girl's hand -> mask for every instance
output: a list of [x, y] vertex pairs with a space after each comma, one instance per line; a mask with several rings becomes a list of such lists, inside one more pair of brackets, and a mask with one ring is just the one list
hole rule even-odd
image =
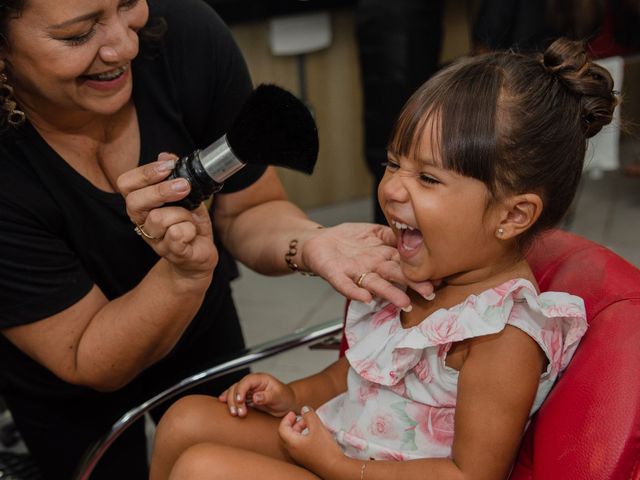
[[[417, 283], [408, 281], [401, 270], [396, 238], [391, 228], [381, 225], [362, 223], [346, 223], [333, 227], [319, 230], [302, 244], [302, 262], [310, 270], [326, 279], [339, 292], [349, 298], [367, 303], [375, 296], [385, 299], [401, 308], [410, 305], [409, 297], [398, 285], [407, 285], [427, 299], [433, 292], [433, 285], [428, 281]], [[367, 275], [361, 279], [362, 274]]]
[[211, 221], [206, 206], [202, 204], [192, 212], [177, 206], [164, 206], [165, 203], [176, 201], [186, 197], [191, 187], [185, 179], [174, 179], [170, 181], [164, 181], [175, 165], [176, 156], [161, 152], [157, 161], [134, 169], [121, 175], [117, 180], [118, 187], [126, 202], [127, 212], [141, 238], [153, 248], [158, 255], [166, 259], [181, 276], [191, 278], [210, 278], [218, 260], [218, 252], [214, 245]]
[[289, 412], [282, 420], [279, 426], [279, 434], [284, 446], [293, 459], [300, 465], [323, 478], [326, 473], [340, 471], [338, 464], [347, 459], [329, 431], [322, 423], [315, 411], [306, 406], [301, 409], [301, 416], [297, 417], [294, 412]]
[[248, 375], [230, 387], [219, 396], [220, 401], [228, 404], [230, 414], [234, 416], [243, 417], [247, 416], [249, 406], [276, 417], [281, 417], [296, 407], [295, 393], [290, 387], [268, 374], [257, 373]]

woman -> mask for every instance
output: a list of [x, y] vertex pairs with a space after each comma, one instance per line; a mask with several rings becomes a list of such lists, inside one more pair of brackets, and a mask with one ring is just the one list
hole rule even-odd
[[[1, 0], [0, 5], [0, 98], [7, 127], [1, 141], [0, 217], [0, 390], [24, 439], [46, 478], [70, 478], [83, 452], [126, 410], [219, 357], [238, 351], [244, 345], [229, 287], [231, 272], [223, 258], [228, 252], [251, 268], [266, 274], [283, 274], [291, 269], [315, 272], [351, 299], [369, 301], [372, 293], [405, 307], [410, 299], [392, 283], [405, 283], [396, 263], [393, 234], [382, 226], [346, 225], [321, 230], [288, 200], [273, 170], [247, 166], [226, 183], [224, 193], [216, 196], [210, 214], [203, 205], [194, 211], [161, 205], [185, 197], [190, 187], [184, 179], [164, 182], [176, 157], [208, 145], [223, 134], [252, 88], [246, 66], [226, 27], [209, 7], [199, 0], [57, 0]], [[145, 478], [146, 470], [142, 424], [123, 435], [98, 465], [94, 478]], [[432, 293], [430, 284], [415, 286], [425, 295]], [[233, 379], [223, 383], [206, 387], [212, 394]], [[298, 248], [288, 249], [294, 239]]]

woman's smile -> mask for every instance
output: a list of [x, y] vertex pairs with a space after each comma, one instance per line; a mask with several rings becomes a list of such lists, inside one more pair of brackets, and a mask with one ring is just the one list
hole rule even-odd
[[146, 24], [149, 14], [147, 3], [141, 0], [87, 2], [76, 0], [57, 0], [55, 9], [48, 0], [30, 0], [26, 9], [8, 23], [8, 28], [12, 38], [12, 48], [5, 60], [10, 67], [13, 84], [16, 94], [32, 121], [40, 115], [61, 122], [63, 117], [74, 118], [78, 115], [108, 115], [117, 112], [130, 101], [133, 81], [130, 62], [137, 56], [139, 49], [138, 31]]
[[97, 74], [85, 75], [79, 77], [79, 81], [84, 85], [91, 88], [102, 91], [113, 91], [118, 90], [127, 84], [130, 76], [129, 66], [125, 65], [118, 68]]

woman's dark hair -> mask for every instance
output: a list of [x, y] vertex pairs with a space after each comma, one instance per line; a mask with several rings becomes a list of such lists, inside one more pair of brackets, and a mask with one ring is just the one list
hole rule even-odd
[[442, 165], [463, 175], [483, 181], [495, 200], [506, 194], [531, 192], [540, 195], [544, 208], [537, 222], [519, 241], [523, 247], [538, 232], [557, 225], [570, 207], [582, 173], [587, 141], [611, 121], [617, 101], [612, 78], [606, 69], [590, 61], [581, 43], [562, 38], [557, 40], [542, 54], [525, 55], [514, 52], [498, 52], [460, 60], [442, 70], [419, 88], [405, 105], [392, 132], [389, 149], [399, 155], [408, 155], [423, 135], [428, 134], [427, 124], [431, 120], [439, 127], [430, 132], [439, 136], [432, 144], [438, 145]]
[[7, 38], [7, 29], [9, 21], [13, 18], [19, 17], [24, 7], [25, 0], [0, 0], [0, 49], [7, 49], [9, 46]]

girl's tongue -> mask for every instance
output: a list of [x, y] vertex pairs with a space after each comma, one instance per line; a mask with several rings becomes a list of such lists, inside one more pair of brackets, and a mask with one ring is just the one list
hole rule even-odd
[[398, 248], [401, 248], [409, 251], [417, 249], [421, 245], [423, 241], [423, 237], [420, 231], [416, 229], [412, 230], [409, 229], [405, 229], [400, 231]]

